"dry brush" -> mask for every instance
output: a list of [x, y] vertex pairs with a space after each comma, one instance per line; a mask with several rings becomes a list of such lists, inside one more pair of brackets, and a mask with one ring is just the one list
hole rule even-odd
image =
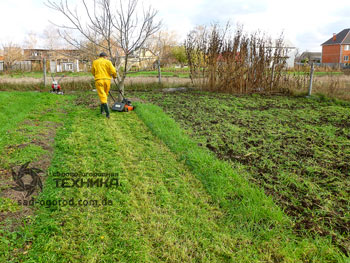
[[247, 93], [262, 92], [266, 93], [281, 92], [286, 92], [285, 82], [290, 80], [285, 77], [286, 67], [286, 63], [288, 48], [284, 47], [283, 35], [274, 41], [270, 38], [258, 32], [247, 35], [240, 26], [232, 35], [229, 25], [223, 27], [219, 25], [215, 25], [209, 28], [199, 27], [189, 33], [185, 43], [186, 52], [190, 69], [191, 80], [195, 86], [208, 90], [236, 93]]

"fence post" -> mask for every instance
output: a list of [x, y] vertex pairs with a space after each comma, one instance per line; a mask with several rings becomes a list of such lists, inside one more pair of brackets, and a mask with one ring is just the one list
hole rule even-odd
[[157, 69], [158, 67], [158, 81], [160, 85], [161, 83], [161, 71], [160, 64], [160, 60], [158, 57]]
[[44, 82], [44, 86], [46, 86], [46, 58], [43, 58], [43, 68]]
[[312, 92], [313, 77], [314, 71], [314, 64], [312, 61], [311, 68], [310, 77], [309, 88], [308, 93], [308, 97], [310, 97]]
[[270, 88], [270, 92], [272, 92], [274, 80], [274, 75], [275, 65], [274, 62], [272, 66], [271, 77]]

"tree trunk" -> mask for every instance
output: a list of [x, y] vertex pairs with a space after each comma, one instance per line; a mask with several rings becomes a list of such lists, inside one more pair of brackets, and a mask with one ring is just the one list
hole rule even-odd
[[118, 91], [118, 97], [119, 101], [122, 101], [124, 94], [124, 79], [123, 79], [118, 83], [118, 87], [120, 91], [119, 93]]

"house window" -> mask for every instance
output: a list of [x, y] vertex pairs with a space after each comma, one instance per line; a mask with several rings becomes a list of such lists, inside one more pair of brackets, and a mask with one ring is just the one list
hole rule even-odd
[[65, 65], [65, 71], [73, 71], [73, 64], [71, 63], [67, 63], [63, 64]]
[[349, 51], [350, 49], [350, 45], [345, 45], [344, 48], [345, 51]]
[[344, 61], [349, 61], [349, 56], [344, 56]]

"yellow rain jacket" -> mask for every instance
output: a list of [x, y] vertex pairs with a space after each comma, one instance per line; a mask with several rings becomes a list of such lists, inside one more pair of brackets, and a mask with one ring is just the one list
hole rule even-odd
[[102, 57], [100, 58], [95, 60], [92, 65], [92, 69], [91, 71], [93, 75], [95, 80], [95, 84], [101, 103], [107, 103], [107, 96], [109, 92], [110, 88], [110, 81], [112, 77], [116, 79], [116, 70], [112, 63], [108, 60]]
[[95, 79], [95, 81], [97, 81], [101, 79], [107, 79], [116, 78], [116, 70], [112, 63], [108, 60], [102, 57], [101, 58], [94, 60], [92, 66], [92, 73]]

